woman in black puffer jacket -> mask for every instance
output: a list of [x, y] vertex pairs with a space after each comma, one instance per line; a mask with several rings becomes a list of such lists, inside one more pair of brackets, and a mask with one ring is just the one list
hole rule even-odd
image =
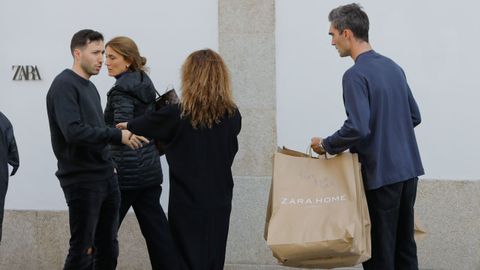
[[[111, 151], [118, 176], [121, 193], [121, 202], [119, 216], [119, 225], [132, 205], [146, 242], [151, 263], [153, 269], [176, 269], [177, 259], [167, 220], [159, 201], [161, 193], [162, 173], [159, 155], [154, 143], [151, 139], [148, 144], [134, 150], [124, 145], [111, 145]], [[139, 51], [134, 41], [127, 37], [116, 37], [106, 43], [106, 65], [108, 69], [108, 75], [116, 77], [116, 82], [107, 95], [107, 103], [105, 111], [105, 121], [108, 126], [113, 127], [118, 123], [129, 121], [134, 118], [155, 110], [155, 102], [156, 92], [152, 82], [145, 72], [146, 58], [140, 56]]]

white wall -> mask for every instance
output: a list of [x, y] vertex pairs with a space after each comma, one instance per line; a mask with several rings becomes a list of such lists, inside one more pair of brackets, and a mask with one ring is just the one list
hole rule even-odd
[[[20, 168], [17, 175], [11, 178], [6, 201], [6, 209], [66, 209], [65, 200], [58, 181], [54, 174], [56, 170], [56, 160], [51, 149], [49, 128], [46, 112], [45, 97], [53, 78], [65, 68], [70, 68], [72, 64], [69, 46], [72, 35], [80, 29], [91, 28], [102, 32], [107, 40], [118, 35], [125, 35], [134, 39], [139, 47], [141, 54], [147, 57], [151, 77], [160, 93], [171, 83], [179, 89], [179, 70], [186, 56], [193, 51], [208, 47], [218, 51], [218, 12], [216, 0], [192, 0], [122, 1], [108, 0], [98, 1], [88, 0], [76, 2], [57, 0], [45, 1], [1, 1], [0, 10], [0, 110], [9, 117], [13, 124], [21, 159]], [[43, 80], [38, 82], [12, 81], [13, 74], [12, 65], [37, 65]], [[99, 75], [91, 78], [98, 88], [104, 106], [106, 99], [106, 93], [115, 81], [107, 75], [105, 67]], [[168, 176], [168, 170], [164, 161], [164, 174]], [[165, 204], [165, 191], [161, 202]]]
[[[480, 58], [478, 53], [480, 21], [478, 17], [479, 3], [473, 0], [453, 1], [379, 1], [359, 1], [369, 16], [370, 22], [370, 41], [376, 51], [391, 58], [403, 67], [422, 114], [423, 122], [416, 130], [417, 137], [426, 173], [425, 179], [480, 180], [480, 172], [478, 162], [480, 125], [478, 103], [480, 99], [480, 78], [478, 65]], [[328, 15], [331, 9], [351, 1], [329, 1], [307, 0], [298, 1], [278, 0], [276, 4], [276, 43], [278, 144], [301, 150], [305, 150], [312, 136], [328, 136], [337, 130], [345, 119], [342, 97], [341, 79], [344, 71], [354, 64], [351, 58], [339, 58], [336, 50], [330, 44]]]

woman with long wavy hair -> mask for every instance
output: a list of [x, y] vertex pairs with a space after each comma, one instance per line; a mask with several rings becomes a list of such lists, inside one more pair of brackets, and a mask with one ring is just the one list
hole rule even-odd
[[166, 144], [165, 154], [170, 167], [170, 191], [168, 216], [172, 234], [181, 255], [183, 269], [196, 270], [222, 270], [224, 266], [225, 254], [231, 208], [233, 181], [231, 167], [238, 148], [237, 137], [241, 128], [241, 115], [232, 98], [231, 83], [228, 69], [219, 54], [209, 49], [205, 49], [191, 53], [182, 66], [182, 86], [181, 101], [179, 105], [170, 105], [158, 111], [116, 126], [120, 128], [126, 128], [136, 134], [156, 139]]

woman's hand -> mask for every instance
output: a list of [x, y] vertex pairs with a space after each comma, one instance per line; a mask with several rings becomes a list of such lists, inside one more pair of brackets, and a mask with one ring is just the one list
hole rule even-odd
[[127, 129], [127, 124], [129, 123], [125, 122], [121, 122], [123, 123], [118, 123], [116, 126], [116, 128], [124, 130], [125, 129]]

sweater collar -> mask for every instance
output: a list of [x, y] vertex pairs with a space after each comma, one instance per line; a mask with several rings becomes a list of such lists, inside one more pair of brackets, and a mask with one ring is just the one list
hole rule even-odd
[[360, 59], [365, 58], [367, 58], [374, 55], [375, 54], [377, 53], [372, 49], [373, 50], [369, 50], [362, 53], [358, 55], [355, 61], [356, 64]]
[[78, 82], [83, 84], [87, 86], [91, 83], [91, 81], [84, 78], [76, 73], [71, 69], [67, 69], [64, 71], [71, 73], [73, 76]]

